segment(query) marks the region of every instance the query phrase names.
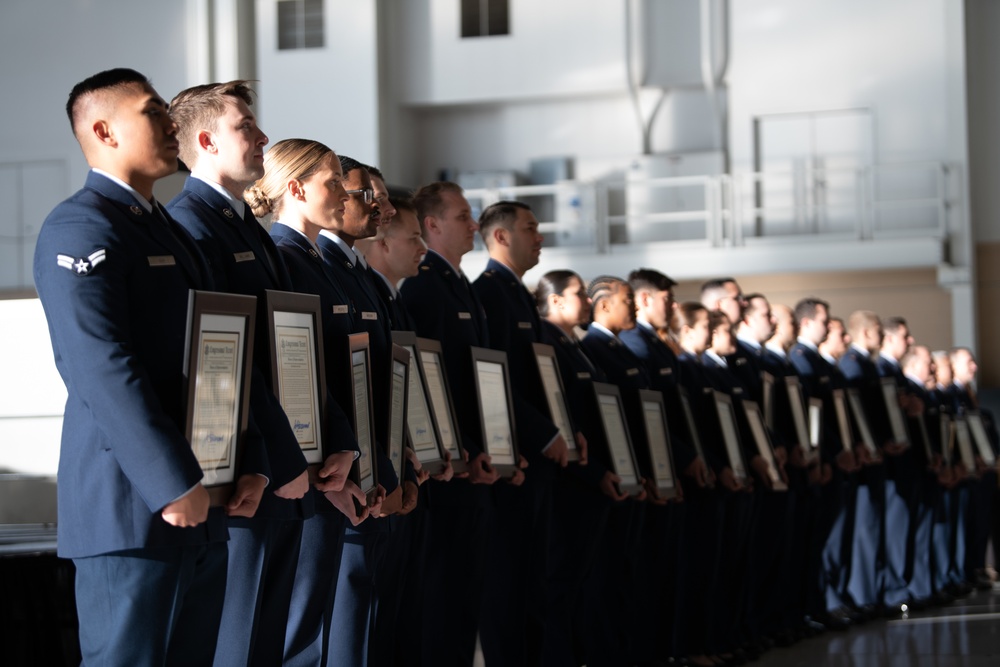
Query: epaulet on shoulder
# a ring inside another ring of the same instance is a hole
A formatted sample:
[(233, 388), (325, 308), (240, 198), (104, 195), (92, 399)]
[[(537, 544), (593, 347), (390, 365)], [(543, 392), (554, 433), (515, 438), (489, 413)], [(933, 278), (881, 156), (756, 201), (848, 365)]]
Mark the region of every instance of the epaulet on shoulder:
[(428, 271), (432, 268), (430, 266), (425, 264), (425, 265), (420, 266), (420, 270), (423, 271)]

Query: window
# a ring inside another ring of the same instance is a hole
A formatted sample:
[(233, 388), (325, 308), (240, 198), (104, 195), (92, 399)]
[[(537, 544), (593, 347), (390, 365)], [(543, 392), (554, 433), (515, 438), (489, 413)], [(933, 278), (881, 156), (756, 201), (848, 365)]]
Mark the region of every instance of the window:
[(323, 0), (279, 0), (277, 4), (278, 49), (283, 50), (324, 47), (323, 9)]
[(509, 24), (509, 0), (461, 0), (461, 38), (503, 35), (510, 35)]

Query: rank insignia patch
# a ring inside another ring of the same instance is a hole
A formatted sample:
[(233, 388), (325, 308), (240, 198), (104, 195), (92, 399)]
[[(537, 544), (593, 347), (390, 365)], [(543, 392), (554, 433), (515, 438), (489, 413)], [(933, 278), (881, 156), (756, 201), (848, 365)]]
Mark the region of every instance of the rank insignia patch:
[(61, 254), (57, 255), (57, 264), (61, 267), (65, 268), (79, 275), (86, 275), (93, 271), (96, 266), (105, 260), (106, 256), (106, 249), (98, 249), (85, 258), (77, 258), (67, 255)]

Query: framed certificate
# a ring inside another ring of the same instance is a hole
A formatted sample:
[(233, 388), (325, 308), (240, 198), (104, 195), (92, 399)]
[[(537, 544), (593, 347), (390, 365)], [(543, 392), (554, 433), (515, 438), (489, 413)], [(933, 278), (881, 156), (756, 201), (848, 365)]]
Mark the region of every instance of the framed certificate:
[(968, 422), (965, 416), (954, 418), (955, 434), (955, 440), (961, 462), (965, 467), (969, 476), (973, 476), (976, 472), (976, 467), (971, 437)]
[(846, 401), (845, 393), (843, 389), (835, 389), (831, 391), (834, 410), (836, 414), (838, 430), (843, 450), (849, 452), (853, 452), (853, 444), (855, 440), (852, 429)]
[(393, 331), (392, 336), (394, 343), (408, 353), (408, 370), (406, 412), (406, 427), (405, 436), (421, 465), (436, 473), (444, 464), (444, 454), (430, 402), (426, 382), (417, 353), (416, 343), (417, 337), (411, 332)]
[(941, 410), (939, 424), (939, 434), (943, 459), (946, 465), (952, 465), (954, 458), (953, 454), (955, 443), (955, 423), (950, 414)]
[(786, 376), (784, 379), (788, 397), (790, 413), (793, 423), (797, 443), (801, 449), (806, 461), (810, 462), (815, 459), (817, 452), (810, 445), (811, 441), (808, 421), (805, 410), (805, 403), (797, 376)]
[(250, 383), (247, 377), (251, 367), (257, 298), (249, 296), (189, 290), (184, 367), (186, 402), (186, 436), (203, 472), (202, 484), (208, 490), (213, 505), (225, 504), (234, 491), (248, 420)]
[(579, 461), (579, 453), (576, 446), (575, 431), (571, 422), (564, 391), (554, 350), (551, 346), (539, 343), (532, 343), (541, 383), (545, 394), (549, 417), (559, 430), (568, 447), (568, 461)]
[(823, 401), (818, 398), (810, 398), (808, 402), (809, 445), (814, 451), (818, 451), (822, 443), (823, 423)]
[(971, 436), (977, 452), (979, 456), (987, 466), (994, 466), (996, 462), (996, 456), (995, 456), (984, 425), (981, 414), (977, 411), (969, 411), (966, 416), (966, 419)]
[(917, 428), (927, 461), (929, 462), (933, 460), (934, 456), (927, 424), (927, 417), (935, 418), (938, 412), (934, 409), (927, 409), (924, 414), (918, 415), (916, 419)]
[(285, 413), (313, 475), (325, 460), (324, 441), (324, 419), (327, 393), (323, 352), (322, 308), (319, 296), (315, 295), (268, 290), (266, 294), (272, 386)]
[(353, 406), (348, 415), (351, 420), (360, 451), (360, 455), (353, 463), (351, 477), (365, 495), (371, 495), (377, 488), (377, 454), (373, 423), (369, 352), (369, 340), (367, 332), (348, 335), (347, 342), (347, 353), (349, 373), (339, 391), (347, 393), (349, 400), (343, 404)]
[(787, 491), (787, 486), (780, 476), (778, 470), (771, 441), (764, 423), (760, 408), (756, 402), (744, 399), (742, 402), (750, 433), (754, 439), (758, 452), (767, 464), (767, 475), (774, 491)]
[(613, 472), (620, 478), (619, 489), (623, 494), (634, 495), (640, 493), (643, 489), (626, 420), (621, 394), (617, 385), (595, 382), (593, 384), (603, 439), (608, 452)]
[(393, 343), (392, 352), (390, 394), (389, 407), (389, 424), (387, 450), (387, 454), (398, 480), (403, 481), (404, 451), (406, 437), (407, 399), (410, 364), (410, 353), (400, 346)]
[[(440, 344), (439, 342), (431, 339), (416, 338), (417, 356), (430, 403), (434, 423), (436, 427), (441, 450), (448, 451), (451, 455), (451, 466), (457, 474), (466, 470), (465, 460), (455, 416), (455, 412)], [(441, 452), (442, 463), (444, 456)]]
[(860, 436), (862, 443), (875, 460), (880, 458), (880, 454), (871, 431), (863, 406), (859, 390), (855, 388), (849, 388), (847, 391), (847, 398), (854, 424)]
[(774, 430), (774, 376), (766, 371), (762, 371), (762, 405), (765, 424), (768, 429)]
[(899, 390), (894, 378), (889, 377), (881, 378), (881, 389), (892, 433), (893, 441), (908, 447), (910, 444), (901, 407), (899, 403)]
[(485, 451), (491, 458), (491, 464), (502, 475), (510, 475), (517, 469), (518, 455), (511, 386), (509, 376), (507, 356), (505, 352), (477, 347), (470, 347), (475, 378), (475, 387), (479, 403), (479, 413)]
[(741, 444), (739, 438), (738, 425), (735, 411), (731, 396), (721, 391), (714, 391), (714, 402), (719, 422), (720, 430), (730, 466), (736, 478), (745, 483), (748, 479), (747, 469), (742, 454)]
[(632, 436), (635, 454), (642, 476), (653, 483), (660, 498), (671, 498), (677, 495), (677, 480), (671, 450), (663, 392), (648, 390), (636, 390), (634, 394), (625, 396), (625, 407), (628, 418), (629, 432)]
[(690, 442), (695, 449), (697, 456), (707, 463), (704, 453), (697, 426), (690, 403), (690, 399), (686, 389), (683, 387), (677, 386), (678, 400), (682, 413), (684, 423), (686, 427)]

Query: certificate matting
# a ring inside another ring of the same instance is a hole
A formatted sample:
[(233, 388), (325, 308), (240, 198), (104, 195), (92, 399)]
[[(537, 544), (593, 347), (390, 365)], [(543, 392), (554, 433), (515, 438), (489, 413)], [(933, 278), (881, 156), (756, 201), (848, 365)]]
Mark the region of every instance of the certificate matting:
[(705, 457), (696, 422), (694, 418), (687, 392), (683, 387), (677, 387), (679, 402), (681, 406), (689, 437), (698, 457), (705, 461)]
[(372, 409), (369, 349), (369, 338), (367, 333), (357, 333), (347, 336), (346, 350), (341, 358), (345, 360), (344, 373), (337, 388), (343, 399), (340, 404), (352, 406), (349, 412), (360, 453), (352, 465), (351, 478), (364, 494), (369, 495), (378, 487), (377, 467), (375, 463), (377, 456)]
[(974, 475), (976, 471), (975, 461), (968, 423), (966, 417), (956, 417), (954, 421), (956, 442), (960, 458), (967, 471), (968, 475)]
[(790, 376), (785, 378), (785, 382), (791, 415), (798, 443), (807, 461), (814, 458), (815, 454), (810, 445), (810, 440), (809, 426), (806, 419), (803, 395), (797, 377)]
[(267, 290), (266, 296), (273, 388), (287, 417), (306, 460), (313, 471), (320, 467), (326, 455), (324, 432), (327, 396), (324, 360), (321, 299), (315, 295)]
[(398, 480), (403, 481), (404, 446), (406, 434), (407, 400), (409, 364), (409, 352), (397, 345), (393, 345), (392, 378), (390, 389), (390, 421), (388, 449), (388, 456)]
[(843, 389), (836, 389), (832, 391), (833, 404), (837, 419), (838, 431), (840, 437), (843, 450), (849, 452), (853, 451), (853, 447), (854, 439), (846, 404), (845, 394)]
[(548, 411), (550, 418), (559, 430), (560, 434), (565, 441), (569, 451), (569, 460), (574, 461), (579, 460), (574, 433), (566, 403), (565, 396), (554, 351), (551, 346), (535, 343), (533, 347), (541, 381), (547, 401)]
[(427, 465), (434, 473), (444, 462), (444, 452), (442, 448), (429, 399), (422, 368), (418, 356), (416, 345), (417, 337), (411, 332), (403, 332), (395, 331), (393, 335), (394, 344), (398, 345), (409, 354), (408, 367), (406, 422), (406, 436), (421, 465)]
[(653, 480), (659, 495), (664, 498), (670, 498), (676, 495), (676, 481), (671, 453), (662, 393), (645, 390), (639, 390), (639, 396), (651, 462)]
[(225, 504), (234, 489), (248, 417), (250, 389), (247, 374), (251, 366), (256, 306), (256, 297), (189, 290), (184, 367), (187, 411), (185, 434), (203, 471), (202, 483), (208, 490), (213, 504)]
[(773, 451), (773, 447), (767, 432), (759, 406), (754, 401), (744, 400), (743, 405), (750, 431), (754, 439), (758, 452), (767, 464), (767, 475), (772, 485), (772, 489), (776, 491), (787, 491), (787, 486), (779, 475)]
[(879, 458), (879, 451), (872, 434), (862, 404), (859, 390), (852, 388), (847, 390), (847, 397), (851, 412), (856, 426), (861, 437), (861, 442), (873, 457)]
[(987, 466), (993, 466), (997, 462), (983, 422), (981, 414), (978, 412), (970, 411), (966, 417), (972, 440), (980, 457)]
[(621, 396), (618, 386), (595, 382), (594, 387), (598, 412), (600, 417), (604, 437), (613, 471), (621, 480), (618, 486), (621, 493), (634, 494), (642, 490), (636, 462), (629, 432), (626, 425)]
[(491, 457), (493, 466), (504, 473), (512, 472), (518, 462), (517, 447), (515, 437), (516, 433), (512, 408), (513, 404), (505, 353), (472, 346), (471, 350), (483, 437), (483, 443), (487, 453)]
[(464, 454), (457, 426), (453, 402), (439, 342), (429, 339), (417, 338), (417, 352), (427, 391), (441, 449), (450, 453), (452, 466), (455, 472), (461, 472), (465, 470)]
[(910, 445), (899, 400), (899, 391), (896, 383), (893, 378), (882, 378), (881, 383), (882, 392), (889, 420), (894, 442), (906, 446)]
[(735, 412), (731, 397), (723, 392), (713, 391), (714, 398), (720, 429), (730, 466), (737, 479), (744, 481), (748, 478), (747, 470), (742, 455)]

